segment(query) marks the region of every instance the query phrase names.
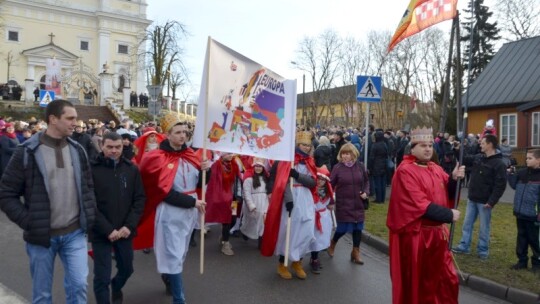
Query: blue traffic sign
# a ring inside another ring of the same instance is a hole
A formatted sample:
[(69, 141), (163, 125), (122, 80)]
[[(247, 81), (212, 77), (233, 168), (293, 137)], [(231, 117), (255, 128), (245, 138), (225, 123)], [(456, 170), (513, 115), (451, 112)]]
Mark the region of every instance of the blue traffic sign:
[(357, 88), (356, 92), (357, 96), (357, 101), (372, 102), (380, 102), (382, 98), (382, 84), (381, 77), (377, 76), (357, 76)]
[(47, 107), (48, 104), (55, 99), (55, 93), (54, 91), (40, 90), (40, 95), (39, 99), (40, 101), (39, 106), (43, 107)]

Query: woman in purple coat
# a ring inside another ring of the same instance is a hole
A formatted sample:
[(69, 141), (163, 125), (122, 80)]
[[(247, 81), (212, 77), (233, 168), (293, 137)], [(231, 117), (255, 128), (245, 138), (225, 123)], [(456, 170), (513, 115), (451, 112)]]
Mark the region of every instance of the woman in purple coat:
[(369, 195), (369, 179), (364, 164), (356, 160), (358, 159), (359, 152), (353, 144), (347, 143), (342, 146), (337, 157), (339, 162), (333, 167), (331, 174), (331, 184), (335, 192), (335, 210), (337, 226), (328, 251), (329, 256), (333, 257), (336, 245), (339, 239), (346, 233), (352, 233), (353, 242), (353, 246), (351, 254), (351, 262), (362, 265), (364, 263), (360, 257), (360, 250), (361, 234), (364, 226), (365, 212), (363, 202)]

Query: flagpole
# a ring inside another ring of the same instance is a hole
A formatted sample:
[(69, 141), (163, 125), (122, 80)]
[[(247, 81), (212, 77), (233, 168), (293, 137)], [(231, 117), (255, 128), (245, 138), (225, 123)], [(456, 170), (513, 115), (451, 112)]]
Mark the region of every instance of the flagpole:
[(446, 132), (446, 123), (448, 110), (447, 108), (449, 100), (450, 92), (450, 78), (452, 62), (453, 50), (453, 46), (455, 35), (456, 22), (456, 18), (453, 19), (450, 40), (450, 42), (448, 58), (447, 69), (445, 77), (445, 82), (443, 100), (442, 109), (439, 124), (439, 132)]
[[(210, 53), (211, 37), (208, 35), (207, 52), (208, 56), (206, 64), (207, 69), (206, 72), (206, 86), (205, 95), (204, 120), (204, 131), (203, 136), (206, 137), (208, 132), (207, 127), (207, 120), (208, 106), (209, 92), (210, 58), (211, 58)], [(205, 212), (200, 215), (200, 274), (204, 274), (204, 254), (205, 240), (204, 236), (205, 228)], [(206, 170), (202, 170), (202, 191), (201, 200), (205, 203), (206, 193), (206, 180), (207, 174)], [(203, 162), (207, 160), (206, 155), (207, 150), (206, 145), (206, 138), (204, 138), (203, 141), (203, 154), (202, 158)]]
[[(470, 78), (472, 63), (472, 55), (473, 34), (474, 12), (474, 7), (473, 0), (471, 0), (471, 25), (470, 33), (468, 66), (467, 73), (467, 90), (463, 104), (463, 121), (462, 132), (463, 136), (462, 143), (460, 148), (459, 157), (459, 161), (460, 165), (463, 165), (465, 135), (469, 132), (467, 131), (468, 125), (468, 106), (470, 82)], [(461, 190), (461, 179), (458, 179), (456, 189), (455, 200), (454, 205), (454, 209), (457, 209), (459, 205), (460, 194)], [(448, 249), (452, 248), (454, 232), (456, 223), (452, 222), (450, 228)], [(459, 12), (456, 17), (457, 21), (457, 39), (459, 39)], [(461, 63), (461, 55), (458, 51), (458, 62)], [(458, 82), (461, 78), (461, 73), (458, 73)], [(459, 68), (458, 72), (462, 70)]]

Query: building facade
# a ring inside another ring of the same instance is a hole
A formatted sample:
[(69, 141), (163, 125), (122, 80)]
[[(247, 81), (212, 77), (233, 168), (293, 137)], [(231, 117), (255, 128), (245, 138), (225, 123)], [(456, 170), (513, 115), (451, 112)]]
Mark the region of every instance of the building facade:
[[(146, 18), (147, 0), (2, 0), (0, 4), (0, 28), (3, 33), (3, 41), (0, 45), (0, 82), (9, 84), (10, 91), (15, 85), (22, 88), (22, 99), (29, 103), (34, 100), (33, 91), (37, 88), (44, 89), (55, 88), (57, 95), (74, 102), (93, 104), (100, 104), (99, 98), (123, 99), (123, 89), (128, 88), (139, 93), (146, 90), (144, 54), (145, 44), (143, 43), (147, 27), (152, 23)], [(109, 75), (105, 83), (113, 86), (105, 92), (113, 96), (97, 96), (102, 91), (103, 74)]]

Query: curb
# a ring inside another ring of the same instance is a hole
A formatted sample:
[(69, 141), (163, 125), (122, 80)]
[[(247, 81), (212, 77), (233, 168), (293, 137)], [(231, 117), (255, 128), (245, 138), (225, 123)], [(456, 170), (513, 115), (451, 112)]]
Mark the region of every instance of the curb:
[(29, 302), (25, 299), (7, 287), (1, 283), (0, 284), (0, 303), (7, 304), (28, 304)]
[[(491, 296), (517, 304), (540, 304), (540, 295), (524, 290), (519, 289), (501, 284), (481, 277), (462, 272), (458, 275), (460, 282), (460, 284), (468, 287), (476, 291), (487, 294)], [(363, 231), (362, 234), (362, 241), (368, 245), (387, 255), (389, 254), (389, 247), (387, 242), (380, 238)]]

